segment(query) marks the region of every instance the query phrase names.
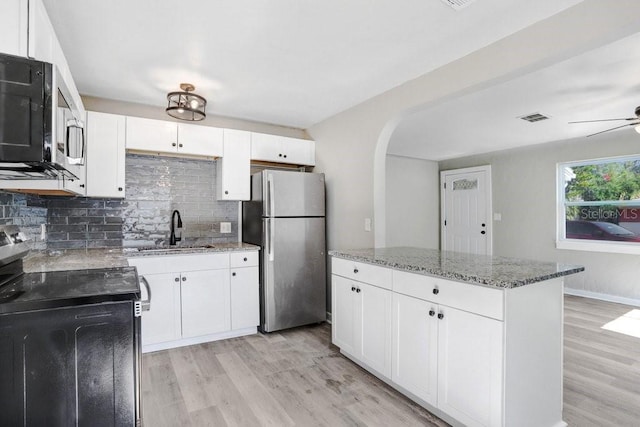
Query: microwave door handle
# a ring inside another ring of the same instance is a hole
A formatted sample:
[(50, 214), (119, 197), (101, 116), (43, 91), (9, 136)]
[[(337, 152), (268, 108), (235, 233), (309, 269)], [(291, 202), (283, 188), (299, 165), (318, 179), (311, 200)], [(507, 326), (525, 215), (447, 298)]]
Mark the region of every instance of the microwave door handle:
[[(65, 145), (65, 153), (68, 160), (70, 164), (80, 165), (84, 165), (85, 151), (84, 128), (83, 124), (78, 120), (74, 119), (72, 120), (68, 120), (66, 124), (67, 124)], [(70, 134), (71, 128), (75, 128), (77, 133), (78, 128), (80, 130), (81, 138), (81, 150), (80, 157), (71, 157), (70, 148)]]

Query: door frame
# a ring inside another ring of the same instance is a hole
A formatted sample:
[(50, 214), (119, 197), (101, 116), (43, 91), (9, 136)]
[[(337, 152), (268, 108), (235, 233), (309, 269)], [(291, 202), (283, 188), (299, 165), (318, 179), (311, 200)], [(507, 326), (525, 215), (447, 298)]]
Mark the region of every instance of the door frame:
[(441, 250), (445, 250), (446, 234), (445, 220), (446, 218), (446, 196), (445, 185), (447, 177), (453, 175), (481, 172), (485, 173), (487, 191), (485, 203), (486, 208), (487, 234), (487, 255), (493, 255), (493, 225), (492, 192), (491, 165), (480, 166), (440, 171), (440, 190), (441, 224), (440, 233), (441, 239), (440, 246)]

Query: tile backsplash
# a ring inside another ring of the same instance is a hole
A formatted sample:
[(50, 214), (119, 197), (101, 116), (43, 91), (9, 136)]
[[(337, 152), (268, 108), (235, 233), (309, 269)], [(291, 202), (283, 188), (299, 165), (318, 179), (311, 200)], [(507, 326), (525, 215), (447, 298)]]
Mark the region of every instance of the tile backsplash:
[[(37, 196), (0, 192), (0, 222), (18, 224), (32, 238), (36, 249), (51, 249), (129, 247), (157, 245), (168, 245), (171, 213), (176, 208), (181, 214), (183, 225), (181, 244), (200, 244), (238, 241), (238, 201), (216, 201), (216, 165), (213, 161), (137, 155), (128, 154), (126, 160), (126, 197), (122, 199), (105, 199), (78, 197), (65, 197)], [(231, 222), (232, 233), (220, 234), (220, 222)], [(40, 240), (41, 224), (46, 224), (47, 232), (46, 240)]]

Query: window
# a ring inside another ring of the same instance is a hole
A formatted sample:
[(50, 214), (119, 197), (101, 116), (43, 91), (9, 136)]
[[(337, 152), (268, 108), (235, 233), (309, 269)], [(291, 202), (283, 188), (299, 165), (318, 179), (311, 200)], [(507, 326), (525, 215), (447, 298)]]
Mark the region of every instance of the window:
[(629, 253), (640, 253), (640, 156), (616, 158), (558, 164), (559, 193), (558, 248)]

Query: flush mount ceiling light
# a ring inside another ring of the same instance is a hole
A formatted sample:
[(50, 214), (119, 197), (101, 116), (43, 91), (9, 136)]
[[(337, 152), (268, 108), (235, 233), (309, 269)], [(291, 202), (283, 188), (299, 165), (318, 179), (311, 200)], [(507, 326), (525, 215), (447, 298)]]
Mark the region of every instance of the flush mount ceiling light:
[(205, 98), (192, 92), (195, 90), (195, 86), (189, 83), (181, 83), (179, 87), (183, 90), (179, 92), (171, 92), (167, 94), (168, 105), (166, 109), (167, 114), (178, 119), (190, 121), (198, 121), (203, 120), (206, 116), (205, 112), (206, 102), (207, 102)]

